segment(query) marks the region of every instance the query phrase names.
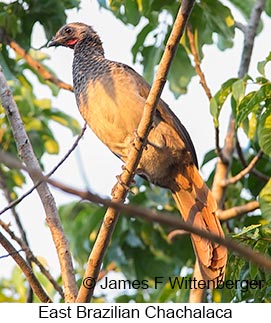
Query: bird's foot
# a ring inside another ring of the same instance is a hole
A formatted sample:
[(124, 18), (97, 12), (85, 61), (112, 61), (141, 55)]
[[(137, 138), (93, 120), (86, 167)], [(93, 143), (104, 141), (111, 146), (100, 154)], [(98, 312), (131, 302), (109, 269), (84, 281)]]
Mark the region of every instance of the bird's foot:
[(127, 191), (131, 190), (130, 189), (130, 187), (123, 182), (121, 178), (121, 175), (118, 175), (116, 176), (117, 180), (117, 184), (115, 184), (113, 188), (111, 193), (112, 197), (116, 197), (116, 193), (118, 190), (118, 186), (120, 185)]
[(143, 138), (139, 136), (138, 131), (137, 133), (137, 129), (136, 128), (133, 132), (135, 139), (140, 142), (143, 143)]
[(140, 142), (141, 146), (142, 144), (144, 145), (144, 149), (147, 149), (147, 142), (144, 143), (144, 141), (142, 137), (140, 137), (137, 131), (137, 129), (133, 131), (135, 140), (133, 140), (132, 143), (132, 144), (137, 151), (139, 151), (139, 150), (136, 146), (135, 139), (136, 140), (139, 142)]

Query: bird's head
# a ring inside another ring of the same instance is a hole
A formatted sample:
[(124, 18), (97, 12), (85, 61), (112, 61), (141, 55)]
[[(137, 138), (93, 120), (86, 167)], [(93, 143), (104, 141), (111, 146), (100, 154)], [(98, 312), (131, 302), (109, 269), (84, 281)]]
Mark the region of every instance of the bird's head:
[(82, 41), (88, 38), (92, 40), (92, 42), (99, 46), (103, 45), (102, 44), (100, 39), (96, 32), (94, 31), (92, 27), (87, 25), (83, 23), (77, 23), (79, 22), (75, 23), (70, 23), (65, 25), (59, 29), (51, 41), (49, 42), (48, 47), (57, 46), (63, 46), (68, 47), (73, 49), (76, 45), (77, 43)]

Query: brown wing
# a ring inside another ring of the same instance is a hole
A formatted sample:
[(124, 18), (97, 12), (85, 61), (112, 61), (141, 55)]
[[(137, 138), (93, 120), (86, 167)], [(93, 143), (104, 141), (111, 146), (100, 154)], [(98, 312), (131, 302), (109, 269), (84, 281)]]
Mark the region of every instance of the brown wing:
[[(193, 143), (189, 134), (185, 127), (168, 106), (161, 98), (157, 107), (156, 112), (160, 119), (161, 119), (171, 126), (179, 135), (192, 155), (193, 161), (198, 169), (198, 162), (195, 149)], [(146, 82), (142, 76), (138, 74), (135, 70), (125, 64), (124, 67), (128, 73), (132, 74), (133, 77), (137, 82), (140, 93), (140, 95), (146, 99), (149, 93), (150, 89), (150, 85)]]

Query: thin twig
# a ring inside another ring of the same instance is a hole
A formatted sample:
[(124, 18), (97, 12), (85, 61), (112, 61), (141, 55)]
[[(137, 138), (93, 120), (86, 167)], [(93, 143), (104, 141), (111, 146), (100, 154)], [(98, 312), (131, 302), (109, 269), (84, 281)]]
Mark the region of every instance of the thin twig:
[(261, 149), (257, 154), (250, 162), (247, 166), (247, 167), (243, 169), (236, 175), (230, 178), (224, 180), (224, 183), (221, 184), (224, 186), (228, 186), (226, 185), (234, 184), (239, 181), (249, 173), (250, 173), (255, 166), (256, 164), (263, 154), (263, 152)]
[[(61, 296), (64, 300), (64, 294), (62, 289), (55, 280), (51, 274), (43, 265), (33, 253), (29, 247), (23, 240), (16, 236), (12, 230), (10, 229), (10, 225), (7, 224), (0, 219), (0, 226), (9, 234), (11, 238), (19, 244), (22, 250), (26, 253), (27, 259), (36, 264), (44, 275), (51, 283), (55, 289)], [(13, 254), (10, 255), (13, 257)]]
[(244, 34), (246, 31), (246, 26), (240, 22), (236, 21), (235, 22), (235, 28), (236, 28), (243, 32)]
[(176, 238), (177, 237), (183, 236), (188, 234), (188, 232), (180, 229), (176, 229), (171, 231), (170, 231), (167, 236), (167, 240), (171, 243), (173, 243), (173, 242)]
[[(48, 178), (54, 174), (57, 170), (66, 160), (75, 149), (79, 143), (79, 142), (83, 136), (87, 126), (86, 123), (85, 123), (80, 133), (71, 147), (63, 157), (50, 172), (49, 172), (41, 179), (26, 192), (18, 198), (9, 203), (9, 205), (8, 205), (0, 211), (0, 215), (1, 215), (18, 204), (25, 198), (31, 194), (44, 180), (44, 177)], [(7, 166), (11, 168), (23, 169), (23, 170), (27, 171), (26, 167), (18, 160), (16, 159), (12, 156), (0, 150), (0, 161), (6, 165)]]
[(54, 84), (60, 88), (73, 92), (73, 87), (57, 78), (57, 77), (50, 72), (48, 70), (43, 64), (36, 60), (21, 47), (18, 43), (11, 39), (8, 39), (8, 43), (11, 48), (29, 64), (44, 80), (52, 82)]
[[(246, 161), (241, 147), (238, 138), (236, 138), (236, 150), (239, 158), (241, 162), (244, 167), (247, 167), (248, 165)], [(252, 169), (251, 170), (251, 174), (252, 174), (260, 180), (264, 182), (266, 182), (268, 181), (270, 177), (264, 174), (258, 170), (254, 168)]]
[[(209, 101), (213, 98), (212, 97), (211, 91), (207, 83), (205, 75), (202, 70), (200, 61), (196, 47), (195, 39), (191, 24), (189, 23), (188, 22), (187, 29), (187, 34), (189, 42), (192, 55), (194, 59), (195, 66), (195, 70), (200, 79), (200, 83), (202, 86), (204, 90)], [(217, 155), (220, 157), (221, 150), (219, 142), (220, 142), (219, 135), (220, 134), (219, 127), (215, 127), (215, 142)]]
[(31, 287), (41, 302), (47, 303), (52, 302), (48, 295), (46, 293), (36, 277), (33, 272), (32, 269), (23, 258), (1, 232), (0, 233), (0, 243), (12, 257), (24, 274)]
[[(27, 247), (29, 247), (29, 243), (27, 237), (26, 232), (23, 227), (23, 225), (18, 214), (15, 209), (14, 207), (12, 210), (11, 208), (11, 213), (15, 220), (15, 222), (19, 230), (22, 239), (24, 243)], [(4, 194), (5, 198), (8, 203), (11, 203), (12, 201), (11, 195), (11, 191), (7, 184), (7, 182), (5, 179), (5, 175), (3, 171), (0, 166), (0, 187)], [(29, 287), (27, 293), (27, 303), (31, 303), (33, 302), (33, 298), (34, 296), (31, 287)], [(29, 258), (27, 254), (26, 255), (26, 260), (30, 267), (32, 267), (32, 263), (30, 258)]]
[(195, 39), (191, 24), (189, 22), (187, 25), (187, 34), (190, 46), (191, 52), (193, 56), (195, 65), (195, 70), (200, 79), (200, 83), (202, 86), (209, 100), (209, 102), (212, 98), (211, 90), (210, 89), (208, 85), (206, 80), (205, 75), (202, 70), (200, 61), (197, 50), (196, 49)]
[[(127, 189), (132, 182), (135, 170), (139, 162), (143, 148), (145, 144), (147, 136), (150, 130), (154, 113), (164, 86), (166, 81), (167, 74), (171, 63), (174, 57), (178, 44), (183, 33), (189, 16), (194, 4), (194, 0), (183, 0), (172, 30), (168, 40), (152, 86), (150, 90), (149, 94), (145, 103), (143, 114), (137, 130), (138, 136), (135, 140), (128, 158), (124, 172), (122, 173), (120, 177), (123, 184), (117, 183), (114, 189), (112, 201), (119, 202), (123, 202), (127, 194)], [(104, 256), (106, 250), (108, 246), (119, 215), (115, 208), (109, 208), (106, 213), (94, 246), (88, 260), (87, 267), (83, 278), (91, 277), (96, 281), (98, 276)], [(89, 302), (95, 289), (87, 289), (82, 284), (79, 290), (76, 302)], [(142, 138), (143, 140), (138, 140), (138, 138)]]
[[(37, 187), (37, 191), (44, 208), (46, 216), (46, 220), (52, 236), (56, 249), (60, 264), (62, 277), (65, 293), (65, 302), (72, 302), (75, 300), (77, 293), (77, 285), (75, 279), (71, 254), (70, 254), (68, 242), (65, 236), (62, 225), (60, 221), (54, 198), (50, 191), (46, 182), (44, 182)], [(17, 147), (18, 152), (25, 165), (30, 176), (34, 184), (38, 182), (43, 175), (38, 161), (35, 155), (31, 144), (26, 132), (18, 109), (1, 68), (0, 69), (0, 93), (2, 104), (10, 124)]]

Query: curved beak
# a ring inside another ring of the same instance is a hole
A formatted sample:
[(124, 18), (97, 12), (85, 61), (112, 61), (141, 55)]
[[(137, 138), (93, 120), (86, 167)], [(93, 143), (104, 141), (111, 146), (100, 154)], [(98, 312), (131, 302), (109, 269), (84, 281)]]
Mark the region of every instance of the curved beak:
[(48, 43), (47, 47), (59, 46), (59, 43), (53, 39)]
[(55, 46), (55, 47), (63, 45), (63, 37), (59, 37), (58, 39), (55, 35), (55, 37), (53, 37), (51, 41), (48, 43), (47, 47), (51, 47)]

